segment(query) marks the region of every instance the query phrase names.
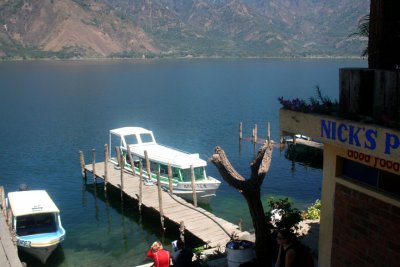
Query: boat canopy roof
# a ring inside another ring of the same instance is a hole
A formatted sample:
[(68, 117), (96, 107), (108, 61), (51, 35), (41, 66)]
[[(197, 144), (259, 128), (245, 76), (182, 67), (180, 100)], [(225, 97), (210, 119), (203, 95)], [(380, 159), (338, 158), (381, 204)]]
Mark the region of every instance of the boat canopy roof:
[(192, 154), (178, 150), (165, 146), (157, 144), (145, 144), (143, 145), (130, 145), (130, 150), (134, 155), (144, 158), (144, 151), (147, 151), (148, 156), (150, 160), (167, 165), (171, 163), (171, 166), (177, 167), (183, 169), (189, 169), (192, 164), (194, 168), (195, 167), (204, 167), (208, 164), (205, 160), (201, 160), (198, 153)]
[[(175, 167), (183, 169), (188, 169), (192, 165), (195, 167), (202, 167), (207, 165), (206, 161), (200, 159), (199, 154), (192, 154), (173, 148), (158, 144), (156, 142), (152, 131), (139, 127), (124, 127), (110, 130), (110, 148), (111, 146), (111, 134), (120, 137), (122, 141), (122, 146), (127, 149), (128, 145), (130, 150), (134, 155), (144, 159), (144, 151), (147, 151), (148, 156), (151, 161), (167, 165), (170, 164)], [(135, 136), (135, 138), (130, 138), (131, 136)]]
[(48, 194), (45, 190), (30, 190), (26, 191), (22, 191), (12, 192), (8, 193), (8, 201), (10, 206), (13, 213), (16, 217), (25, 215), (43, 213), (59, 213), (59, 210)]
[(152, 131), (146, 129), (141, 127), (121, 127), (123, 128), (119, 128), (110, 130), (110, 133), (121, 137), (129, 135), (148, 134), (152, 134)]

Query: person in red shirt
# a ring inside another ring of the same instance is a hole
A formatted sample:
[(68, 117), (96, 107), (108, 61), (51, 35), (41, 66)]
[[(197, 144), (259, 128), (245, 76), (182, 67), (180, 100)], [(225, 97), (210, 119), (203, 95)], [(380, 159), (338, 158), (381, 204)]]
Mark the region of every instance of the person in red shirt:
[(154, 261), (154, 267), (169, 267), (170, 265), (170, 255), (169, 251), (163, 249), (162, 243), (159, 241), (155, 241), (157, 242), (154, 242), (147, 253), (147, 257), (152, 258)]

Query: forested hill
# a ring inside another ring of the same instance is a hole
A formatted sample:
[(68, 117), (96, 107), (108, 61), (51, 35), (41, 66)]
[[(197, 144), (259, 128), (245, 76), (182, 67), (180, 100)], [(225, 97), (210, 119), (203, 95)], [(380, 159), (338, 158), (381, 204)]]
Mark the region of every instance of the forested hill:
[(367, 43), (365, 38), (349, 35), (357, 30), (358, 19), (369, 13), (369, 0), (180, 0), (7, 0), (0, 0), (0, 58), (86, 58), (119, 57), (183, 57), (187, 56), (202, 57), (293, 57), (320, 56), (359, 56)]

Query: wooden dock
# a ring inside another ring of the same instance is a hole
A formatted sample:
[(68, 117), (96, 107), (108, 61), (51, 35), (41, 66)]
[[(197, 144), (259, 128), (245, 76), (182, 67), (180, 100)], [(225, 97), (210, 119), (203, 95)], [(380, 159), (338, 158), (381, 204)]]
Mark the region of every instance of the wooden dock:
[(13, 240), (13, 238), (6, 220), (5, 197), (4, 187), (0, 186), (1, 207), (0, 218), (0, 267), (22, 267), (24, 266), (21, 262), (18, 256), (17, 248)]
[[(179, 226), (183, 224), (186, 230), (204, 242), (209, 249), (217, 249), (223, 253), (226, 243), (231, 239), (230, 235), (233, 233), (240, 238), (244, 238), (251, 235), (247, 232), (240, 231), (238, 226), (216, 216), (200, 207), (196, 207), (192, 204), (181, 198), (168, 192), (161, 191), (162, 209), (163, 217), (175, 223)], [(131, 172), (123, 171), (123, 189), (121, 185), (121, 170), (114, 167), (114, 164), (108, 162), (106, 167), (107, 171), (107, 180), (109, 184), (121, 190), (130, 197), (137, 200), (139, 199), (139, 186), (140, 180), (139, 176), (133, 175)], [(142, 190), (142, 205), (146, 207), (154, 210), (159, 213), (160, 211), (160, 205), (157, 186), (147, 186), (143, 185)], [(98, 178), (104, 179), (105, 165), (104, 161), (99, 163), (84, 165), (84, 170), (93, 174), (93, 165), (95, 169), (95, 177), (88, 175), (87, 180)]]

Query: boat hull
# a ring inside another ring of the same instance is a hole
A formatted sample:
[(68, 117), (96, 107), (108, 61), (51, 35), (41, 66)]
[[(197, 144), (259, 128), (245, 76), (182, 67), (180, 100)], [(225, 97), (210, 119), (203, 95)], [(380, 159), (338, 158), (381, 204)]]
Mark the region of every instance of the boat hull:
[[(198, 203), (208, 204), (211, 200), (212, 198), (216, 196), (216, 192), (220, 185), (220, 183), (219, 182), (211, 183), (200, 183), (198, 182), (195, 184), (196, 188), (196, 198)], [(173, 193), (180, 197), (189, 201), (193, 202), (193, 192), (192, 188), (191, 183), (178, 183), (177, 185), (173, 186)], [(165, 183), (162, 187), (166, 187)], [(168, 190), (170, 189), (165, 188)]]
[(44, 247), (29, 247), (18, 246), (18, 248), (19, 250), (31, 255), (39, 260), (44, 264), (45, 264), (47, 260), (55, 249), (58, 247), (59, 243), (56, 244)]
[(27, 253), (40, 260), (44, 264), (52, 253), (65, 238), (65, 230), (60, 227), (57, 231), (49, 233), (25, 236), (17, 236), (17, 245), (19, 250)]
[[(195, 181), (196, 194), (197, 202), (204, 204), (209, 204), (212, 198), (216, 196), (216, 192), (222, 182), (212, 177), (208, 176), (207, 179), (199, 180)], [(178, 182), (174, 181), (172, 187), (174, 194), (186, 200), (193, 202), (193, 191), (191, 182), (184, 182), (180, 181)], [(146, 172), (143, 173), (144, 180), (146, 185), (151, 185), (158, 184), (154, 173), (151, 174), (151, 182)], [(160, 176), (161, 186), (165, 191), (169, 191), (169, 178), (165, 176)], [(123, 168), (129, 172), (133, 172), (130, 165), (126, 164)], [(135, 168), (135, 175), (139, 177), (140, 173), (138, 168)], [(118, 165), (116, 161), (112, 160), (110, 161), (117, 167)]]

